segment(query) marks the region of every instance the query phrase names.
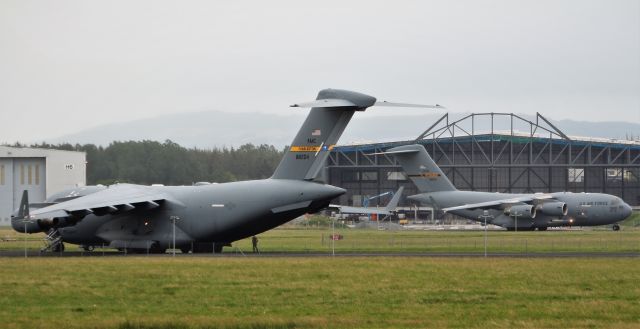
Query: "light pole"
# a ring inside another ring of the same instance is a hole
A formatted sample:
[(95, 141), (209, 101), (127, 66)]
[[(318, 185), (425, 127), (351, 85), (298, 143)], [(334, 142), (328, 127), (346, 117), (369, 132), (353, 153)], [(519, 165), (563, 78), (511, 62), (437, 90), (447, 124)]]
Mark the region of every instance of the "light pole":
[(516, 212), (513, 213), (513, 215), (515, 219), (515, 232), (519, 231), (518, 230), (518, 224), (517, 219), (518, 221), (518, 216), (521, 215), (521, 214), (516, 211)]
[(493, 216), (489, 214), (489, 211), (484, 209), (483, 214), (484, 215), (478, 216), (484, 219), (484, 257), (487, 257), (487, 218), (493, 218)]
[(24, 232), (25, 236), (24, 241), (24, 257), (27, 258), (27, 222), (28, 221), (24, 220)]
[(176, 245), (175, 233), (176, 229), (176, 221), (180, 219), (179, 216), (170, 216), (170, 220), (172, 220), (173, 224), (173, 235), (172, 239), (173, 243), (173, 257), (175, 257)]
[[(335, 219), (332, 219), (332, 233), (331, 237), (332, 243), (332, 257), (336, 256), (335, 255)], [(339, 210), (339, 214), (341, 213)]]

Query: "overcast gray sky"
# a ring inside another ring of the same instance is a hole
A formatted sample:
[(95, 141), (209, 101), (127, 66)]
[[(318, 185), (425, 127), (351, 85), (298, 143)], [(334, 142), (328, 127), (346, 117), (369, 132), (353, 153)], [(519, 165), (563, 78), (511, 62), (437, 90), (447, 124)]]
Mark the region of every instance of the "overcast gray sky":
[(0, 142), (29, 141), (62, 135), (105, 123), (125, 121), (163, 114), (209, 110), (289, 113), (288, 104), (314, 99), (318, 89), (330, 87), (358, 90), (391, 101), (445, 104), (451, 111), (483, 111), (533, 113), (539, 111), (553, 119), (640, 121), (640, 0), (572, 1), (344, 1), (49, 1), (1, 0), (0, 11)]

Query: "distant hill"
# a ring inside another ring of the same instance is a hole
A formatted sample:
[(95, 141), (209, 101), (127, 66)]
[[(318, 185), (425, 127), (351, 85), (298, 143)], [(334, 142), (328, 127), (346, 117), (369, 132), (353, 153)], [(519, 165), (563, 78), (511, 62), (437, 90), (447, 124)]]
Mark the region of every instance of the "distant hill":
[[(169, 139), (185, 147), (209, 148), (226, 146), (235, 147), (246, 143), (274, 145), (279, 148), (289, 144), (306, 117), (306, 113), (298, 113), (287, 116), (261, 113), (231, 113), (210, 111), (167, 115), (121, 123), (108, 124), (66, 135), (49, 139), (45, 142), (56, 143), (66, 142), (83, 144), (88, 143), (107, 146), (111, 141), (148, 140), (163, 141)], [(340, 141), (340, 144), (350, 144), (356, 142), (378, 142), (414, 139), (441, 117), (444, 113), (432, 113), (416, 115), (372, 116), (368, 113), (356, 113), (356, 117), (351, 122)], [(640, 136), (640, 124), (625, 122), (595, 122), (564, 120), (556, 121), (551, 122), (568, 135), (623, 139), (629, 135)], [(488, 120), (478, 120), (475, 127), (476, 131), (489, 131)], [(456, 120), (463, 117), (467, 113), (450, 113), (450, 120)], [(500, 130), (509, 130), (508, 122), (502, 122), (495, 129)], [(522, 115), (527, 119), (535, 121), (532, 116)]]

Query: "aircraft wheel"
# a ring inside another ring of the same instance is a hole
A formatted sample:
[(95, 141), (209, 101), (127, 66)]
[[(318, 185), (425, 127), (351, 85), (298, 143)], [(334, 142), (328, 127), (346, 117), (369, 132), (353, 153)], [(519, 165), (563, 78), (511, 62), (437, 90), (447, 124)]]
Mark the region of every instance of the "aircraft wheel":
[(186, 246), (184, 247), (180, 247), (180, 249), (183, 254), (187, 254), (191, 251), (191, 247), (190, 246)]
[(150, 253), (157, 254), (162, 254), (166, 253), (166, 248), (164, 248), (160, 247), (158, 243), (154, 243), (149, 250)]
[(614, 231), (618, 231), (620, 230), (620, 226), (618, 224), (614, 224), (612, 227), (613, 232)]
[(94, 246), (91, 245), (87, 245), (82, 247), (84, 251), (91, 252), (94, 250)]

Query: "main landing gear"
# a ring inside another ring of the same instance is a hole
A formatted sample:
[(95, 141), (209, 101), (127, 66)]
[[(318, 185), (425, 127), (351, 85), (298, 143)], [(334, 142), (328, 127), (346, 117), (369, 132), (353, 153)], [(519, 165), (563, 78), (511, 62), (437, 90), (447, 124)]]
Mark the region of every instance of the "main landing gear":
[(231, 246), (231, 244), (229, 243), (224, 243), (214, 242), (216, 243), (208, 242), (200, 242), (198, 243), (194, 243), (193, 246), (193, 253), (217, 253), (215, 254), (222, 253), (222, 251), (224, 246)]

